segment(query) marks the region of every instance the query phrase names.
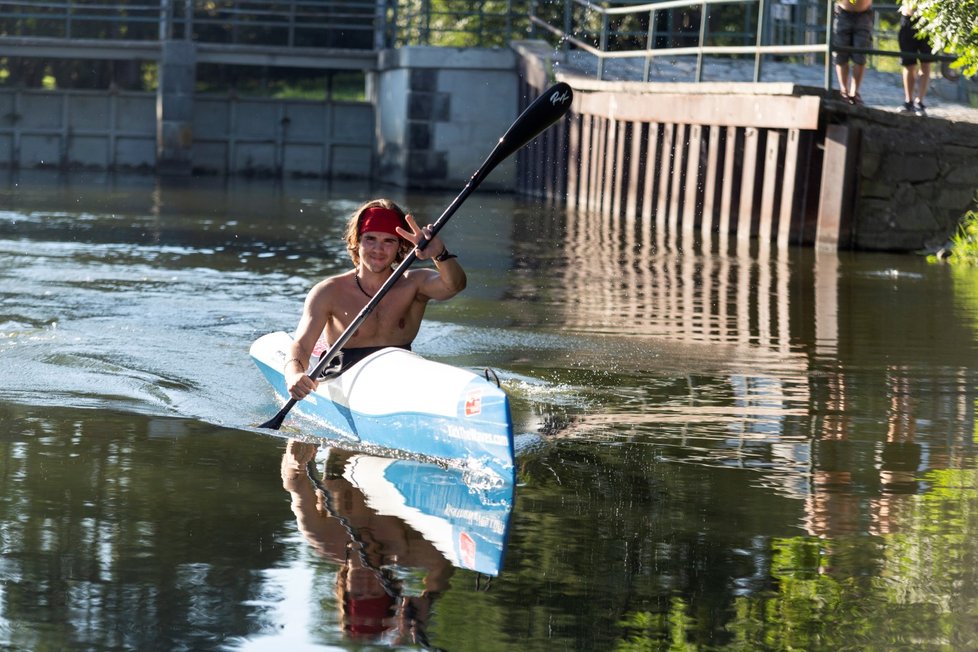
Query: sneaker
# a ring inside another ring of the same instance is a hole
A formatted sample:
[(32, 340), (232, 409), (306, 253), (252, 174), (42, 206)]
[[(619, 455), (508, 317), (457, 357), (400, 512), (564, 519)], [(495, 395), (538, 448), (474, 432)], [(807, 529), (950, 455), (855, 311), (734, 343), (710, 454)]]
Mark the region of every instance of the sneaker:
[(926, 117), (927, 115), (926, 108), (922, 101), (916, 99), (913, 105), (913, 111), (917, 116)]
[(901, 113), (915, 113), (915, 107), (913, 102), (904, 102), (901, 107)]

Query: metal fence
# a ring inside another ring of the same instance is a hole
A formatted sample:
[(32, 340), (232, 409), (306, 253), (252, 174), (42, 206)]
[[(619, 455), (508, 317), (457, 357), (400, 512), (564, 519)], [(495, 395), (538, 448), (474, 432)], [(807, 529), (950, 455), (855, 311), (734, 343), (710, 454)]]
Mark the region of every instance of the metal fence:
[(145, 41), (184, 39), (198, 42), (256, 46), (373, 49), (411, 45), (426, 45), (467, 47), (502, 46), (526, 33), (529, 22), (526, 0), (484, 0), (461, 2), (442, 0), (127, 0), (112, 2), (105, 0), (13, 0), (0, 3), (0, 37)]
[[(644, 63), (641, 79), (648, 80), (656, 59), (684, 57), (696, 60), (693, 81), (703, 81), (704, 61), (723, 59), (753, 60), (752, 81), (762, 81), (764, 62), (773, 58), (809, 63), (824, 62), (824, 86), (830, 87), (831, 20), (832, 0), (668, 0), (651, 2), (568, 0), (120, 0), (8, 0), (0, 3), (0, 38), (148, 42), (176, 38), (211, 44), (289, 48), (328, 48), (352, 51), (419, 45), (463, 47), (503, 47), (514, 39), (544, 35), (565, 51), (575, 49), (596, 57), (598, 78), (603, 78), (610, 60), (641, 59)], [(881, 16), (895, 17), (897, 4), (876, 5), (877, 28), (882, 35)], [(874, 57), (898, 57), (896, 50), (867, 50)]]
[(78, 0), (14, 0), (0, 3), (0, 35), (10, 37), (151, 41), (173, 38), (202, 42), (285, 47), (334, 47), (352, 49), (375, 49), (380, 43), (375, 39), (386, 32), (389, 0), (141, 0), (109, 2)]
[[(624, 1), (595, 3), (588, 0), (534, 0), (529, 5), (530, 22), (536, 32), (546, 36), (563, 52), (575, 50), (592, 55), (596, 60), (596, 77), (604, 79), (612, 61), (642, 60), (642, 70), (634, 77), (639, 81), (651, 81), (654, 62), (661, 60), (694, 60), (693, 82), (710, 81), (704, 78), (705, 62), (751, 60), (753, 73), (745, 81), (763, 82), (764, 62), (774, 60), (823, 65), (822, 82), (827, 89), (832, 87), (831, 52), (835, 50), (870, 54), (874, 60), (896, 58), (902, 54), (897, 50), (832, 47), (832, 15), (834, 2), (826, 0), (666, 0), (640, 3)], [(883, 29), (882, 16), (895, 25), (899, 5), (885, 4), (873, 7), (877, 36), (896, 42), (895, 31)], [(956, 59), (949, 55), (934, 55), (935, 59), (945, 62)]]
[[(768, 55), (791, 56), (821, 55), (827, 62), (830, 49), (827, 26), (831, 21), (831, 2), (821, 4), (825, 17), (801, 38), (781, 28), (776, 35), (781, 39), (791, 38), (801, 43), (773, 43), (771, 0), (675, 0), (642, 4), (624, 3), (595, 5), (587, 0), (565, 0), (560, 26), (539, 9), (554, 6), (534, 3), (530, 19), (534, 26), (557, 37), (565, 50), (571, 46), (597, 57), (597, 77), (603, 79), (607, 60), (640, 58), (645, 62), (641, 81), (649, 81), (654, 59), (662, 57), (695, 57), (695, 82), (703, 81), (704, 60), (709, 57), (753, 57), (753, 82), (761, 81), (764, 57)], [(825, 85), (830, 83), (829, 66), (825, 63)]]

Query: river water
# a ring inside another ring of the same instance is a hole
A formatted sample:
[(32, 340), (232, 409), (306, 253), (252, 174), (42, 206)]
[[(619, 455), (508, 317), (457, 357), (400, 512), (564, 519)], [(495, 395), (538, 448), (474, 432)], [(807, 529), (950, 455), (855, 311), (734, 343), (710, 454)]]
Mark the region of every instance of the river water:
[[(263, 333), (294, 328), (305, 292), (316, 281), (350, 265), (340, 241), (345, 216), (362, 200), (385, 193), (420, 215), (435, 218), (453, 197), (443, 193), (419, 195), (349, 183), (198, 180), (165, 183), (146, 177), (8, 173), (0, 188), (0, 649), (322, 650), (423, 646), (448, 650), (843, 649), (973, 649), (978, 643), (978, 427), (978, 270), (953, 270), (909, 255), (760, 251), (677, 244), (634, 225), (481, 191), (470, 198), (442, 233), (469, 273), (469, 289), (448, 303), (432, 305), (414, 348), (428, 357), (464, 367), (495, 369), (512, 400), (518, 447), (518, 482), (505, 515), (506, 548), (498, 578), (460, 568), (420, 524), (372, 509), (367, 487), (342, 474), (347, 453), (288, 441), (295, 428), (274, 434), (254, 430), (280, 407), (248, 356), (248, 346)], [(394, 620), (370, 619), (384, 596), (350, 600), (351, 581), (382, 577), (358, 554), (368, 549), (386, 555), (385, 576), (395, 580)], [(342, 499), (327, 511), (319, 483)]]

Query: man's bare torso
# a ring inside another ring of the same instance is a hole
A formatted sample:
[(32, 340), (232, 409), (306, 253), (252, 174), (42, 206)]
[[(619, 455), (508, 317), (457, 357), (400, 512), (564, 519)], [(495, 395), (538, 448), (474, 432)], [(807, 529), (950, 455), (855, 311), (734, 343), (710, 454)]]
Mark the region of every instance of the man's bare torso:
[[(418, 294), (416, 275), (408, 271), (388, 291), (347, 343), (346, 347), (384, 346), (410, 344), (418, 333), (427, 303), (426, 299)], [(325, 328), (325, 333), (328, 341), (335, 342), (371, 298), (356, 284), (355, 274), (351, 272), (337, 277), (323, 291), (327, 292), (330, 309)]]

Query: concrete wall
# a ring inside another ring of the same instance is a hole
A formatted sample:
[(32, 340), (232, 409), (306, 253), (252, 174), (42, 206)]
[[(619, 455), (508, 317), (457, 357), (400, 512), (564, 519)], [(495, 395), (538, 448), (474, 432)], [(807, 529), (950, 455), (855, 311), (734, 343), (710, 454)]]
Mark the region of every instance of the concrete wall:
[(198, 96), (195, 102), (193, 159), (195, 171), (220, 174), (248, 174), (369, 178), (372, 174), (374, 139), (374, 108), (368, 103), (332, 103), (291, 100), (231, 99), (221, 96)]
[[(291, 176), (342, 176), (368, 178), (373, 175), (374, 109), (370, 103), (233, 98), (221, 95), (197, 95), (194, 100), (192, 155), (193, 169), (202, 174), (283, 174)], [(157, 161), (157, 96), (153, 93), (112, 93), (96, 91), (51, 91), (0, 89), (0, 167), (27, 168), (43, 167), (156, 170)]]
[[(368, 67), (369, 102), (320, 102), (192, 94), (196, 54), (194, 44), (180, 42), (164, 48), (162, 85), (158, 94), (99, 91), (54, 91), (0, 89), (0, 167), (25, 168), (42, 167), (116, 169), (144, 169), (162, 174), (243, 174), (374, 178), (400, 186), (420, 188), (460, 188), (474, 174), (518, 113), (518, 55), (511, 49), (495, 49), (412, 47), (379, 52), (377, 65)], [(483, 185), (512, 191), (516, 166), (514, 157), (501, 163)]]
[(52, 167), (131, 168), (154, 168), (156, 153), (156, 96), (149, 93), (112, 93), (81, 91), (49, 91), (0, 89), (0, 166), (18, 168)]
[[(402, 186), (426, 188), (461, 188), (480, 166), (517, 115), (519, 83), (516, 53), (509, 49), (408, 47), (382, 52), (376, 86), (378, 175), (382, 181)], [(482, 186), (489, 188), (513, 189), (515, 177), (515, 158), (502, 162)]]

